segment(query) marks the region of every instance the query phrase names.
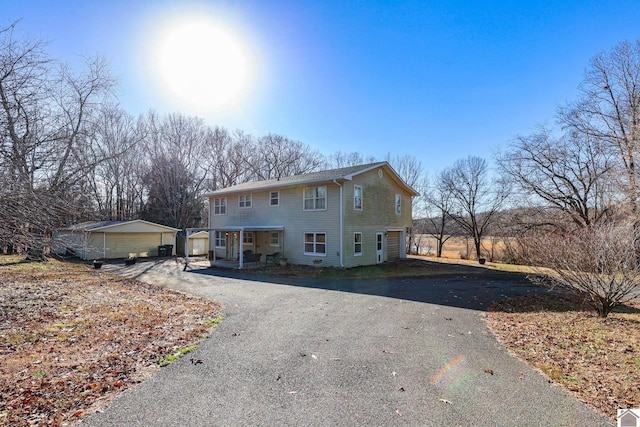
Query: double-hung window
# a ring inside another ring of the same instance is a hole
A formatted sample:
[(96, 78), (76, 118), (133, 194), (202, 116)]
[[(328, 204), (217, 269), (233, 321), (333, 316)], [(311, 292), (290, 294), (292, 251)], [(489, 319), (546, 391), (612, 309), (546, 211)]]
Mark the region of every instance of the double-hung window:
[(254, 242), (254, 238), (253, 232), (247, 231), (245, 231), (243, 235), (243, 243), (246, 244), (253, 244)]
[(326, 208), (327, 189), (326, 186), (320, 186), (316, 187), (308, 187), (304, 189), (304, 210), (325, 210)]
[(322, 256), (326, 256), (326, 233), (304, 233), (304, 254), (307, 255)]
[(361, 256), (362, 254), (362, 233), (360, 232), (355, 232), (354, 235), (354, 256)]
[(215, 233), (215, 246), (219, 248), (225, 248), (226, 246), (226, 236), (225, 232), (217, 231)]
[(226, 197), (222, 197), (220, 198), (214, 198), (214, 215), (226, 215), (227, 211), (227, 199)]
[(278, 206), (279, 206), (279, 191), (271, 191), (269, 197), (269, 206), (273, 207)]
[(363, 206), (363, 197), (362, 199), (363, 191), (362, 186), (358, 185), (354, 185), (354, 210), (362, 210)]
[(251, 208), (252, 206), (252, 196), (250, 195), (240, 195), (238, 199), (238, 207), (241, 208)]
[(395, 210), (396, 214), (400, 214), (401, 212), (401, 196), (400, 194), (396, 194), (395, 197)]
[(279, 232), (271, 232), (270, 235), (270, 246), (279, 246)]

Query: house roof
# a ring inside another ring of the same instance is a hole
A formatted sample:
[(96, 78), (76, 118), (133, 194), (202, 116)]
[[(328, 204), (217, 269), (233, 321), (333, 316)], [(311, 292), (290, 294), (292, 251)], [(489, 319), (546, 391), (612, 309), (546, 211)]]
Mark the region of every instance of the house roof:
[(268, 190), (286, 187), (318, 183), (335, 181), (350, 181), (355, 176), (377, 168), (384, 168), (391, 173), (392, 178), (402, 186), (414, 197), (420, 194), (405, 183), (390, 165), (386, 161), (321, 171), (267, 180), (248, 182), (225, 188), (208, 193), (207, 196), (212, 196), (243, 192)]
[(179, 229), (143, 220), (121, 220), (119, 221), (89, 221), (67, 226), (57, 229), (61, 231), (80, 231), (87, 232), (103, 230), (131, 223), (141, 223), (158, 227), (164, 228), (171, 231), (177, 231)]

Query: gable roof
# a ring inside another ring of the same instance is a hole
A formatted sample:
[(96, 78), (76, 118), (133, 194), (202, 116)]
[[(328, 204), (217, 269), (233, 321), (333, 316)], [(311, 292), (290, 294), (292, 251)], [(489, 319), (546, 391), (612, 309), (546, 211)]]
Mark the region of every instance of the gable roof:
[(86, 232), (97, 231), (132, 223), (142, 223), (158, 227), (164, 228), (171, 231), (177, 231), (179, 229), (139, 219), (137, 220), (130, 220), (108, 221), (88, 221), (59, 228), (60, 231), (81, 231)]
[(335, 181), (350, 181), (355, 176), (377, 168), (385, 168), (390, 174), (393, 179), (409, 193), (414, 197), (420, 194), (405, 183), (390, 165), (385, 161), (321, 171), (266, 180), (248, 182), (214, 191), (206, 194), (206, 196), (211, 196), (254, 191), (261, 191), (294, 186)]

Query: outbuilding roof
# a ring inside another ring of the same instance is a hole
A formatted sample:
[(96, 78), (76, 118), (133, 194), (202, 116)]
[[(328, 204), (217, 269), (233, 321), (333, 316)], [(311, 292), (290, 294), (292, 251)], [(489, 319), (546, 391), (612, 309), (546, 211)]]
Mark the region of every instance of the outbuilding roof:
[(155, 223), (138, 219), (139, 220), (99, 221), (88, 221), (59, 228), (60, 231), (82, 231), (86, 232), (97, 231), (132, 223), (142, 223), (158, 227), (164, 228), (171, 231), (178, 231), (179, 229)]
[(350, 181), (355, 176), (377, 168), (384, 168), (391, 173), (393, 179), (406, 189), (412, 196), (416, 196), (420, 194), (405, 183), (390, 165), (385, 161), (321, 171), (266, 180), (248, 182), (225, 188), (208, 193), (207, 196), (211, 196), (242, 192), (267, 190), (293, 186), (335, 181)]

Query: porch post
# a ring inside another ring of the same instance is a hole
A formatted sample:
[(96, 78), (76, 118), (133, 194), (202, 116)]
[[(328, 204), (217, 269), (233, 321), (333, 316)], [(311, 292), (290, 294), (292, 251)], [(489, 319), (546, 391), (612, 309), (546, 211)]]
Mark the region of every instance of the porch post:
[(185, 229), (185, 265), (188, 265), (189, 257), (188, 248), (189, 250), (189, 241), (190, 231), (189, 229)]
[(209, 239), (209, 247), (211, 247), (211, 243), (212, 239), (211, 238), (211, 234), (213, 234), (213, 240), (214, 244), (213, 247), (214, 248), (212, 252), (213, 258), (213, 265), (215, 265), (216, 257), (216, 245), (215, 247), (216, 239), (216, 230), (209, 230), (210, 234)]
[(239, 248), (239, 269), (243, 269), (243, 245), (244, 229), (241, 228), (239, 234), (239, 240), (238, 244)]

